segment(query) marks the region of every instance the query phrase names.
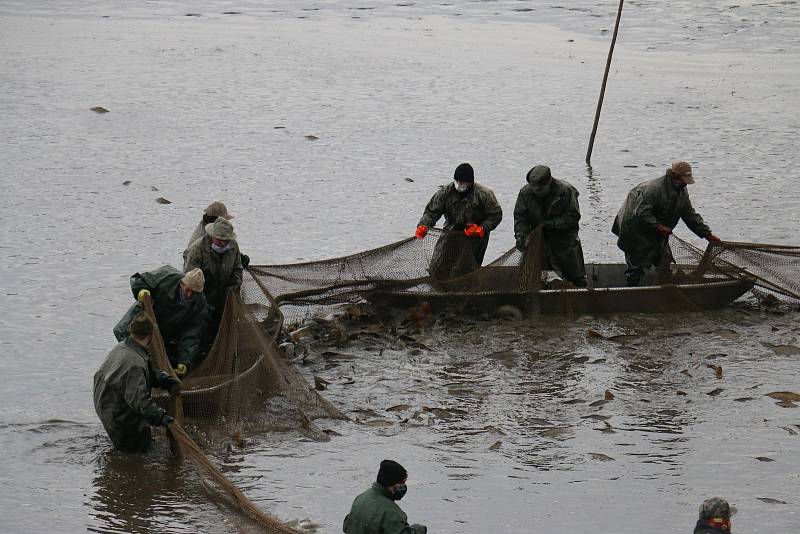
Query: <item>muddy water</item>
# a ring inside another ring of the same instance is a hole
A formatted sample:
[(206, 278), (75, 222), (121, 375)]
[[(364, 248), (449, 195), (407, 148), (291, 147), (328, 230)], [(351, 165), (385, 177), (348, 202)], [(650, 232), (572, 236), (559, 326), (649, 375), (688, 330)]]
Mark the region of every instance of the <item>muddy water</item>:
[[(229, 203), (243, 249), (259, 262), (294, 261), (342, 254), (397, 240), (412, 232), (424, 202), (460, 161), (469, 160), (506, 209), (506, 219), (492, 237), (490, 256), (512, 247), (511, 208), (527, 168), (545, 162), (581, 191), (583, 243), (589, 259), (620, 260), (608, 228), (625, 193), (636, 182), (656, 176), (675, 156), (690, 159), (700, 177), (691, 190), (694, 203), (717, 234), (729, 239), (794, 243), (800, 200), (795, 184), (800, 74), (796, 26), (800, 9), (792, 2), (631, 3), (627, 6), (591, 170), (582, 164), (615, 6), (588, 2), (329, 2), (1, 2), (0, 7), (0, 83), (2, 187), (0, 266), (0, 354), (4, 370), (0, 396), (0, 525), (3, 531), (234, 532), (250, 528), (203, 490), (190, 470), (169, 461), (163, 446), (136, 460), (112, 453), (91, 405), (90, 378), (113, 343), (111, 328), (130, 301), (127, 276), (178, 259), (202, 208), (214, 197)], [(427, 351), (401, 345), (382, 351), (352, 347), (353, 360), (310, 365), (307, 371), (333, 380), (328, 396), (355, 419), (385, 423), (334, 425), (339, 436), (325, 444), (285, 435), (251, 437), (244, 451), (216, 453), (216, 460), (265, 508), (285, 519), (311, 519), (321, 532), (336, 532), (353, 496), (369, 483), (379, 459), (394, 456), (411, 470), (410, 491), (403, 508), (434, 532), (638, 532), (644, 527), (667, 532), (687, 532), (702, 498), (719, 493), (737, 504), (736, 531), (796, 533), (800, 415), (762, 395), (797, 388), (798, 355), (771, 346), (799, 346), (796, 316), (769, 316), (747, 307), (703, 316), (586, 318), (521, 324), (480, 321), (430, 327)], [(590, 327), (606, 335), (627, 335), (614, 342), (586, 336)], [(591, 407), (609, 389), (615, 400)], [(704, 365), (723, 365), (722, 379)]]

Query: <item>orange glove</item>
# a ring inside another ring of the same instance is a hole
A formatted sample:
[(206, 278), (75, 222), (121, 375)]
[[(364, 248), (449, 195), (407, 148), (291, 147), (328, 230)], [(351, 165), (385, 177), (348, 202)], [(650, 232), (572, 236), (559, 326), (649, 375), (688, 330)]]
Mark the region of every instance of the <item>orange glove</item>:
[(706, 238), (709, 242), (718, 243), (720, 243), (722, 240), (718, 237), (712, 233), (710, 233)]
[(485, 231), (483, 227), (475, 224), (470, 223), (466, 226), (464, 230), (464, 234), (469, 237), (477, 237), (481, 238), (485, 237)]
[(655, 226), (655, 230), (663, 237), (668, 237), (671, 233), (672, 235), (672, 229), (662, 224), (656, 224)]
[(416, 230), (415, 235), (416, 239), (423, 239), (426, 235), (428, 231), (428, 227), (424, 225), (419, 225)]

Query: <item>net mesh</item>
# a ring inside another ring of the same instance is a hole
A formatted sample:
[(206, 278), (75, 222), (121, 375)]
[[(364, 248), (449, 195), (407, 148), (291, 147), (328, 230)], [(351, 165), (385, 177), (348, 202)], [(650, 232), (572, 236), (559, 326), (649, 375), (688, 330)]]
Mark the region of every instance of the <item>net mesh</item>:
[(527, 311), (549, 313), (569, 313), (634, 311), (663, 312), (708, 309), (727, 304), (755, 287), (754, 294), (763, 297), (765, 292), (781, 301), (798, 302), (800, 270), (800, 247), (726, 242), (711, 245), (704, 251), (673, 235), (662, 253), (662, 264), (644, 279), (641, 288), (625, 288), (624, 264), (587, 264), (588, 289), (579, 289), (560, 279), (556, 273), (544, 270), (544, 243), (541, 230), (532, 231), (524, 257), (513, 248), (482, 268), (477, 266), (471, 253), (472, 241), (461, 232), (446, 232), (433, 228), (424, 239), (409, 238), (386, 246), (339, 258), (298, 264), (250, 266), (250, 271), (262, 289), (273, 296), (292, 325), (327, 310), (328, 306), (365, 300), (385, 306), (410, 307), (427, 300), (435, 309), (444, 307), (489, 309), (507, 304), (517, 306)]

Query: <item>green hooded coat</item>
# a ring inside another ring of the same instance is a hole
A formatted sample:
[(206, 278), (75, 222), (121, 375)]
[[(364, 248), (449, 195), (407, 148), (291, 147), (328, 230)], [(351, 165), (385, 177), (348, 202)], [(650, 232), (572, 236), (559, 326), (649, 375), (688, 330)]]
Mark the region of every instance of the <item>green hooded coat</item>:
[(514, 232), (518, 248), (523, 248), (530, 232), (539, 225), (545, 224), (543, 232), (547, 256), (551, 267), (559, 271), (564, 278), (570, 281), (585, 279), (585, 266), (581, 243), (578, 237), (580, 214), (578, 199), (579, 193), (570, 183), (553, 178), (547, 196), (541, 199), (536, 196), (530, 182), (539, 176), (529, 174), (527, 184), (520, 189), (514, 209)]
[(380, 484), (375, 482), (368, 490), (357, 496), (352, 505), (350, 512), (344, 520), (343, 529), (344, 534), (427, 534), (427, 527), (415, 524), (409, 526), (406, 513), (398, 506), (394, 500), (390, 499), (387, 490)]
[(681, 219), (699, 237), (706, 238), (711, 234), (711, 230), (704, 222), (702, 217), (696, 213), (691, 203), (686, 187), (679, 190), (673, 185), (670, 177), (666, 175), (659, 178), (639, 184), (630, 191), (613, 224), (612, 231), (618, 237), (617, 246), (626, 253), (626, 258), (630, 264), (639, 267), (647, 267), (658, 264), (662, 247), (668, 239), (657, 232), (656, 225), (661, 224), (673, 229)]
[[(196, 361), (201, 351), (204, 330), (209, 326), (210, 317), (207, 308), (205, 296), (197, 293), (187, 302), (182, 301), (179, 294), (179, 285), (184, 273), (168, 264), (153, 271), (131, 275), (130, 282), (133, 297), (137, 298), (139, 291), (145, 289), (150, 291), (153, 302), (156, 319), (170, 360), (173, 365), (180, 363), (190, 366)], [(129, 309), (113, 330), (118, 342), (128, 337), (128, 326), (133, 318), (142, 310), (142, 305), (136, 301)]]
[(150, 396), (151, 385), (157, 383), (148, 352), (135, 341), (129, 337), (112, 349), (94, 376), (93, 398), (96, 411), (105, 429), (117, 449), (127, 452), (140, 452), (147, 448), (150, 441), (150, 426), (159, 426), (165, 413)]
[(228, 289), (232, 288), (238, 291), (242, 284), (243, 270), (239, 248), (235, 240), (229, 241), (231, 248), (222, 254), (215, 252), (211, 249), (211, 237), (206, 234), (203, 238), (196, 240), (186, 252), (186, 259), (183, 272), (187, 272), (194, 268), (199, 268), (203, 271), (205, 278), (204, 292), (208, 305), (212, 307), (215, 318), (218, 322), (223, 312)]

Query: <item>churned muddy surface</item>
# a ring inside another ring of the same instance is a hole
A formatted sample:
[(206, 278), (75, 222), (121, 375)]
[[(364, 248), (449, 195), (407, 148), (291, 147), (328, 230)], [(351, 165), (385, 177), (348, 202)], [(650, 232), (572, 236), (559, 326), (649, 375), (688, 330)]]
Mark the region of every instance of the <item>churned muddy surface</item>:
[[(251, 532), (252, 528), (202, 485), (192, 469), (170, 460), (163, 438), (143, 459), (114, 453), (91, 406), (91, 377), (114, 342), (111, 329), (130, 303), (129, 274), (179, 260), (201, 211), (214, 198), (228, 203), (243, 250), (257, 263), (301, 261), (341, 255), (395, 241), (411, 234), (426, 201), (460, 161), (471, 161), (478, 180), (494, 189), (506, 213), (486, 256), (493, 257), (513, 246), (512, 206), (529, 166), (543, 162), (581, 191), (581, 235), (587, 260), (622, 261), (608, 228), (629, 187), (659, 175), (674, 157), (692, 161), (698, 180), (691, 188), (692, 202), (718, 236), (733, 240), (795, 244), (800, 198), (796, 186), (800, 63), (795, 2), (630, 2), (625, 8), (591, 169), (583, 163), (616, 7), (613, 2), (282, 2), (228, 1), (135, 3), (108, 1), (86, 2), (0, 1), (0, 151), (2, 195), (0, 255), (0, 405), (0, 530), (7, 532)], [(303, 366), (303, 373), (330, 381), (324, 394), (354, 421), (322, 424), (334, 435), (323, 444), (292, 434), (246, 436), (245, 447), (212, 451), (215, 460), (264, 510), (322, 533), (337, 533), (354, 496), (370, 484), (381, 458), (395, 458), (411, 472), (403, 509), (433, 532), (688, 532), (703, 498), (721, 494), (738, 507), (734, 532), (798, 532), (800, 411), (765, 394), (800, 390), (800, 334), (796, 313), (777, 315), (744, 304), (708, 314), (534, 318), (519, 323), (476, 317), (434, 321), (404, 336), (366, 336), (345, 347), (320, 348)]]

